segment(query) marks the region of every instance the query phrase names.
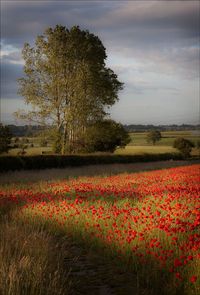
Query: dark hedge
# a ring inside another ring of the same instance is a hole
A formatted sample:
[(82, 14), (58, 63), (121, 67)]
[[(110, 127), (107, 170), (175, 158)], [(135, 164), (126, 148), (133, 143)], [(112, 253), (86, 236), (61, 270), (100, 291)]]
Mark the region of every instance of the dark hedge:
[(47, 155), (25, 156), (0, 156), (0, 172), (3, 172), (13, 170), (26, 170), (37, 169), (58, 168), (80, 166), (87, 165), (104, 164), (125, 163), (148, 162), (152, 161), (175, 160), (179, 160), (183, 159), (182, 155), (177, 153), (175, 154), (168, 153), (164, 154), (155, 154), (133, 155), (98, 155), (63, 155), (65, 156), (57, 155)]

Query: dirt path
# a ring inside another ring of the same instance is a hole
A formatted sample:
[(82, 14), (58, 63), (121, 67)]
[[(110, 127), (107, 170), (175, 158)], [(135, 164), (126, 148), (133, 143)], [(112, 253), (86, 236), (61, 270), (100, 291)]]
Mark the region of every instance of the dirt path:
[(199, 161), (175, 161), (171, 160), (169, 161), (164, 161), (143, 163), (123, 164), (112, 164), (96, 165), (77, 167), (69, 167), (61, 169), (57, 169), (55, 168), (51, 169), (39, 170), (13, 171), (13, 172), (0, 173), (0, 184), (4, 184), (11, 183), (20, 182), (24, 183), (25, 182), (48, 181), (61, 179), (65, 179), (82, 176), (86, 176), (109, 175), (121, 173), (128, 173), (153, 170), (172, 167), (182, 166), (187, 165), (191, 165), (196, 163), (200, 163)]

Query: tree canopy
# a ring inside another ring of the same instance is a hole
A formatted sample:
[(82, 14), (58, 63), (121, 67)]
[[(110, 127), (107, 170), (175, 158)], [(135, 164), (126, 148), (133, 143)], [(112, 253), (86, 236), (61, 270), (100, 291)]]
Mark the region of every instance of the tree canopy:
[(154, 130), (150, 131), (147, 135), (147, 142), (149, 142), (153, 143), (154, 146), (156, 142), (161, 140), (162, 137), (160, 131)]
[(105, 48), (98, 37), (86, 30), (81, 30), (77, 25), (69, 29), (58, 24), (55, 28), (48, 28), (43, 35), (37, 37), (33, 48), (28, 43), (24, 44), (22, 54), (25, 61), (24, 72), (24, 76), (19, 81), (19, 94), (24, 97), (25, 103), (32, 106), (32, 110), (26, 113), (20, 110), (16, 115), (26, 120), (36, 122), (44, 125), (50, 122), (55, 128), (55, 142), (58, 142), (57, 151), (64, 153), (67, 147), (69, 152), (74, 152), (75, 147), (74, 142), (77, 142), (84, 134), (89, 124), (103, 119), (106, 114), (105, 109), (109, 109), (118, 99), (118, 91), (123, 87), (122, 83), (118, 81), (117, 76), (112, 70), (105, 65), (106, 55)]

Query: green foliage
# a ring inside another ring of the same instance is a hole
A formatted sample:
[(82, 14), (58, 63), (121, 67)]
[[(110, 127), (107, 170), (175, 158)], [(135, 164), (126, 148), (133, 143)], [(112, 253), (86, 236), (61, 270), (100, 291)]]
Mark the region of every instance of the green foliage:
[(11, 142), (12, 135), (8, 126), (4, 126), (3, 124), (0, 124), (0, 153), (7, 152), (8, 152), (9, 148), (9, 146)]
[(148, 132), (147, 137), (147, 142), (149, 142), (153, 144), (154, 146), (156, 142), (160, 141), (162, 137), (160, 131), (155, 130), (151, 130), (153, 131)]
[(179, 150), (185, 158), (189, 157), (193, 147), (194, 147), (194, 145), (190, 140), (183, 138), (176, 138), (174, 142), (173, 147)]
[(25, 61), (24, 72), (24, 77), (19, 80), (19, 94), (25, 98), (25, 102), (33, 108), (30, 112), (19, 111), (16, 115), (22, 119), (35, 122), (44, 125), (50, 121), (60, 135), (56, 137), (54, 146), (57, 152), (65, 152), (67, 144), (71, 153), (75, 151), (74, 145), (82, 136), (89, 122), (94, 122), (102, 119), (105, 115), (105, 108), (114, 104), (118, 99), (118, 92), (122, 87), (122, 83), (118, 81), (117, 77), (113, 71), (105, 66), (106, 52), (101, 40), (96, 36), (88, 31), (81, 30), (78, 26), (74, 26), (70, 30), (63, 26), (58, 25), (54, 28), (48, 28), (43, 35), (36, 37), (35, 47), (31, 47), (27, 42), (24, 46), (22, 54)]
[(85, 148), (87, 152), (94, 152), (98, 151), (105, 152), (114, 152), (114, 150), (118, 147), (124, 147), (131, 141), (130, 137), (128, 133), (124, 128), (123, 125), (112, 120), (105, 120), (103, 121), (99, 121), (97, 122), (93, 125), (88, 128), (85, 135)]

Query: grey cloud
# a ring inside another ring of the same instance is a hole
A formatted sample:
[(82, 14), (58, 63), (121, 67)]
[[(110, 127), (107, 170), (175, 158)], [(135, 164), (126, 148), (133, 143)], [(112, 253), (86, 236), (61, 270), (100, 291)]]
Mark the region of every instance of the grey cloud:
[(21, 51), (19, 50), (12, 52), (8, 54), (6, 53), (2, 53), (2, 62), (6, 63), (5, 62), (13, 64), (23, 64), (23, 60), (22, 58)]
[(18, 87), (17, 83), (17, 79), (21, 77), (22, 77), (23, 74), (22, 69), (22, 65), (17, 64), (13, 64), (9, 62), (5, 59), (3, 57), (1, 64), (1, 98), (15, 98), (19, 97), (17, 94)]
[[(70, 27), (78, 23), (82, 28), (87, 29), (99, 35), (107, 49), (109, 55), (116, 54), (137, 59), (141, 65), (135, 72), (136, 76), (138, 71), (141, 73), (151, 72), (158, 73), (167, 73), (170, 75), (180, 75), (186, 79), (198, 77), (199, 51), (199, 26), (198, 28), (199, 18), (198, 9), (200, 5), (198, 1), (86, 1), (64, 1), (3, 1), (1, 14), (2, 18), (1, 32), (6, 44), (11, 44), (21, 49), (24, 42), (28, 42), (32, 43), (37, 35), (42, 33), (49, 26), (60, 24)], [(9, 97), (16, 96), (17, 86), (16, 79), (22, 75), (22, 66), (11, 64), (17, 61), (17, 52), (3, 57), (2, 72), (4, 75), (4, 84), (3, 93)], [(124, 80), (126, 89), (138, 94), (150, 91), (155, 91), (159, 87), (135, 82), (131, 85), (129, 81)], [(123, 79), (123, 72), (119, 61), (118, 67), (116, 64), (116, 71)], [(130, 70), (134, 72), (134, 64)], [(176, 90), (168, 89), (170, 91), (176, 93)], [(124, 65), (125, 72), (128, 66)]]
[(189, 35), (196, 36), (198, 35), (199, 13), (199, 9), (200, 5), (198, 1), (156, 1), (149, 1), (133, 2), (135, 3), (129, 1), (120, 6), (115, 8), (107, 13), (107, 18), (100, 24), (103, 26), (108, 26), (111, 28), (117, 26), (121, 28), (125, 27), (126, 28), (132, 26), (132, 29), (139, 27), (141, 31), (144, 29), (149, 33), (153, 30), (162, 30), (166, 31), (171, 30), (180, 30), (185, 31), (185, 33), (189, 32)]
[(172, 75), (178, 75), (185, 79), (194, 79), (199, 77), (199, 73), (200, 59), (199, 61), (200, 53), (200, 49), (196, 47), (190, 47), (170, 48), (167, 50), (162, 50), (155, 52), (149, 52), (144, 56), (140, 55), (140, 58), (143, 58), (144, 64), (144, 70), (149, 71), (160, 73), (164, 72), (165, 74)]
[(175, 87), (170, 87), (154, 84), (156, 83), (149, 83), (145, 81), (134, 81), (134, 80), (126, 83), (126, 87), (125, 91), (126, 93), (135, 94), (141, 95), (146, 94), (150, 95), (159, 91), (166, 91), (171, 95), (175, 95), (179, 94), (179, 89), (178, 89)]
[(69, 26), (79, 24), (83, 27), (92, 30), (96, 33), (101, 32), (104, 37), (108, 40), (110, 39), (123, 40), (129, 44), (129, 40), (133, 39), (134, 43), (130, 42), (130, 45), (141, 47), (142, 43), (148, 46), (153, 43), (166, 43), (177, 38), (180, 39), (196, 38), (198, 35), (198, 24), (199, 20), (198, 9), (198, 1), (177, 1), (173, 2), (165, 1), (134, 1), (136, 2), (128, 1), (89, 1), (85, 2), (81, 1), (68, 2), (56, 1), (23, 1), (19, 2), (3, 2), (2, 11), (2, 38), (6, 38), (8, 42), (19, 44), (32, 39), (38, 34), (42, 33), (47, 26), (53, 26), (58, 23)]
[(99, 18), (109, 9), (111, 9), (111, 5), (107, 4), (86, 2), (81, 1), (79, 2), (73, 1), (75, 2), (51, 1), (30, 1), (26, 2), (22, 1), (20, 2), (14, 1), (16, 2), (4, 2), (2, 9), (2, 24), (1, 29), (2, 39), (6, 40), (6, 43), (10, 44), (11, 43), (16, 45), (14, 46), (22, 46), (24, 42), (32, 42), (35, 37), (39, 34), (42, 34), (45, 29), (50, 26), (54, 26), (57, 24), (65, 25), (69, 27), (80, 24), (84, 28), (88, 28), (88, 22), (92, 23), (94, 19)]

